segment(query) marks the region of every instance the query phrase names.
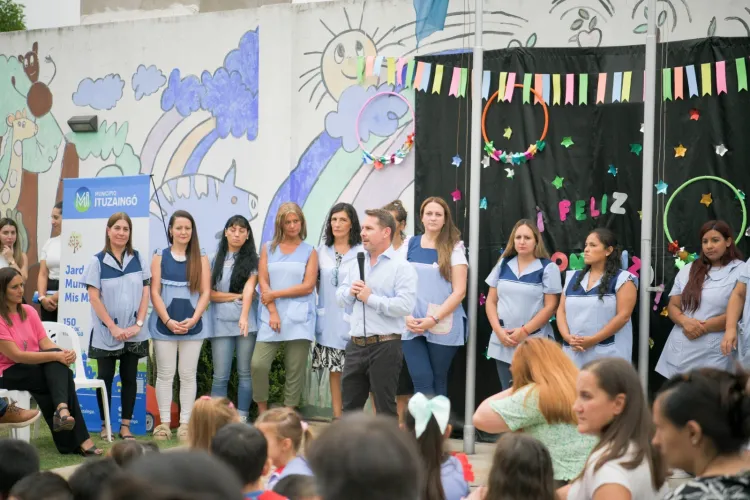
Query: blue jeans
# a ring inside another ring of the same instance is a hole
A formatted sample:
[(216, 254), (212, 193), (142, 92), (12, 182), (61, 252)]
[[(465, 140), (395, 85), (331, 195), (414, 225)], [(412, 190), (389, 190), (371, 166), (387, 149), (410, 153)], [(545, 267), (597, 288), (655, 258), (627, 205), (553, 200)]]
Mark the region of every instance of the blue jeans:
[(235, 351), (237, 355), (237, 368), (239, 380), (238, 391), (238, 412), (240, 416), (248, 416), (252, 397), (251, 362), (256, 341), (256, 332), (249, 332), (247, 337), (239, 336), (211, 338), (213, 365), (213, 378), (211, 392), (211, 397), (226, 397)]
[(495, 360), (499, 378), (500, 379), (501, 387), (503, 391), (510, 388), (512, 385), (512, 375), (510, 369), (510, 364), (499, 360)]
[(427, 342), (424, 336), (402, 341), (403, 355), (413, 382), (415, 393), (420, 392), (428, 396), (439, 395), (447, 396), (448, 374), (453, 359), (460, 346), (446, 346)]

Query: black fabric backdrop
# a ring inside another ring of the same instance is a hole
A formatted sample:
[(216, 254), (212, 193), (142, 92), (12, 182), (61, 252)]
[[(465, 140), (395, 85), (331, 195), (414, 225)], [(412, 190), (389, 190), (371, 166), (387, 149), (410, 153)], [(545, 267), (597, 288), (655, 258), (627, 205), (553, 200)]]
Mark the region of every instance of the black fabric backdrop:
[[(578, 105), (578, 80), (576, 76), (575, 105), (549, 105), (550, 122), (546, 149), (528, 163), (514, 166), (515, 178), (507, 178), (506, 165), (494, 161), (481, 172), (481, 196), (487, 199), (487, 210), (480, 210), (479, 259), (480, 292), (488, 292), (484, 279), (498, 259), (516, 220), (523, 218), (537, 219), (537, 207), (544, 213), (544, 242), (549, 251), (580, 252), (589, 230), (604, 225), (617, 233), (620, 246), (636, 257), (640, 252), (640, 226), (642, 158), (630, 152), (630, 144), (642, 144), (643, 102), (611, 103), (612, 72), (633, 71), (631, 96), (641, 102), (645, 46), (588, 49), (520, 48), (485, 52), (484, 69), (494, 72), (491, 93), (497, 90), (499, 72), (518, 72), (516, 83), (523, 83), (523, 73), (561, 74), (564, 87), (566, 73), (589, 73), (588, 105)], [(712, 95), (665, 102), (661, 100), (661, 70), (658, 79), (657, 127), (654, 184), (663, 178), (669, 185), (668, 197), (686, 180), (701, 175), (719, 176), (750, 193), (750, 144), (745, 126), (750, 105), (750, 92), (738, 92), (734, 58), (750, 56), (750, 38), (714, 38), (658, 45), (658, 68), (695, 65), (700, 92), (701, 84), (700, 64), (726, 60), (727, 94), (716, 95), (715, 79)], [(446, 76), (441, 94), (416, 92), (415, 211), (427, 196), (440, 195), (450, 202), (453, 190), (460, 189), (463, 199), (453, 204), (453, 216), (468, 246), (468, 215), (466, 211), (469, 195), (471, 89), (461, 100), (447, 94)], [(689, 252), (700, 252), (698, 229), (707, 219), (725, 219), (738, 233), (742, 219), (740, 204), (730, 189), (715, 181), (698, 181), (677, 194), (669, 213), (669, 231)], [(511, 103), (493, 102), (486, 118), (487, 134), (498, 149), (523, 151), (539, 137), (544, 123), (541, 105), (522, 104), (522, 90), (517, 88)], [(667, 196), (654, 194), (654, 252), (655, 284), (665, 283), (666, 291), (650, 319), (654, 347), (650, 350), (651, 390), (662, 381), (653, 370), (673, 323), (660, 315), (677, 270), (672, 256), (667, 253), (662, 221)], [(494, 362), (485, 357), (491, 329), (481, 305), (469, 304), (479, 309), (477, 344), (477, 403), (500, 389)], [(453, 364), (448, 388), (455, 418), (462, 420), (464, 406), (465, 350), (460, 351)], [(599, 211), (603, 193), (612, 204), (614, 191), (628, 194), (624, 215), (608, 212), (592, 219), (589, 200), (593, 196)], [(418, 60), (451, 67), (471, 67), (471, 54), (419, 57)], [(598, 73), (609, 73), (606, 104), (595, 105)], [(572, 203), (566, 221), (559, 220), (558, 203), (565, 198)], [(575, 200), (586, 200), (585, 220), (575, 220)], [(633, 356), (637, 359), (638, 305), (632, 318), (635, 330)], [(711, 193), (714, 201), (708, 208), (698, 202), (704, 193)], [(682, 144), (688, 149), (684, 158), (676, 158), (674, 148)], [(730, 150), (722, 157), (715, 154), (715, 146), (722, 143)], [(551, 183), (559, 175), (565, 179), (559, 191)], [(560, 142), (569, 135), (575, 144), (566, 149)], [(464, 160), (459, 168), (451, 164), (456, 153)], [(504, 129), (509, 126), (513, 132), (510, 140), (502, 138)], [(700, 111), (700, 120), (690, 120), (691, 109)], [(615, 177), (607, 173), (611, 164), (619, 170)], [(684, 96), (688, 97), (687, 76), (684, 77)], [(747, 256), (745, 239), (738, 244)]]

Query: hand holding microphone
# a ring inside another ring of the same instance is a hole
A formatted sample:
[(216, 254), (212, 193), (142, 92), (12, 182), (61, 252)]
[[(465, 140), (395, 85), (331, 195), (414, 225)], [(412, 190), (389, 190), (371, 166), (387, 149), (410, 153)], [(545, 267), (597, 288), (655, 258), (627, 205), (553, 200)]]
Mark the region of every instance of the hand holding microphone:
[(370, 288), (365, 284), (364, 277), (365, 252), (358, 252), (357, 257), (360, 279), (352, 283), (351, 290), (351, 294), (357, 298), (357, 299), (365, 304), (371, 293)]

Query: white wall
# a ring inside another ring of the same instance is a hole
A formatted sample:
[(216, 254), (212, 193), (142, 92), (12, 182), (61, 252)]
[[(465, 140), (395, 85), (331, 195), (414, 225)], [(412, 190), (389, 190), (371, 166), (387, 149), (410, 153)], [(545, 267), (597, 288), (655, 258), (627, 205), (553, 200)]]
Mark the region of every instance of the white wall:
[(44, 29), (78, 25), (80, 22), (80, 0), (22, 0), (18, 3), (24, 4), (24, 11), (26, 18), (26, 25), (28, 30)]

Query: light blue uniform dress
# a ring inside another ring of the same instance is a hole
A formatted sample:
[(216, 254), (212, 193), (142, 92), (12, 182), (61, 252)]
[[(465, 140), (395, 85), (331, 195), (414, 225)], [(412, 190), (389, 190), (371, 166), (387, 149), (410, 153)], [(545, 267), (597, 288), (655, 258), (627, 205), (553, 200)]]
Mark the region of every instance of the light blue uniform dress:
[[(447, 395), (447, 383), (448, 371), (459, 346), (464, 345), (466, 338), (466, 314), (461, 303), (450, 316), (444, 317), (434, 329), (422, 334), (415, 334), (405, 329), (402, 335), (402, 346), (405, 360), (414, 385), (414, 391), (426, 394)], [(407, 260), (417, 272), (417, 302), (411, 315), (415, 318), (425, 318), (434, 314), (452, 293), (452, 283), (441, 276), (438, 261), (438, 253), (436, 249), (421, 247), (422, 234), (411, 238), (408, 243)], [(463, 242), (457, 242), (451, 255), (451, 266), (468, 265)]]
[[(617, 275), (612, 278), (601, 300), (599, 298), (599, 289), (601, 285), (601, 280), (597, 280), (593, 287), (587, 291), (589, 273), (585, 274), (578, 289), (574, 289), (578, 275), (583, 271), (568, 271), (564, 288), (565, 300), (565, 313), (570, 334), (588, 337), (595, 335), (616, 316), (617, 300), (616, 294), (625, 283), (631, 281), (638, 287), (637, 277), (625, 270), (618, 270)], [(632, 362), (632, 347), (633, 341), (632, 322), (629, 318), (627, 323), (613, 335), (583, 352), (574, 351), (567, 343), (563, 341), (563, 351), (576, 365), (579, 369), (591, 361), (605, 357), (618, 357)]]
[(744, 283), (749, 290), (746, 292), (742, 315), (737, 328), (737, 356), (743, 367), (748, 368), (750, 365), (750, 260), (749, 260), (741, 266), (741, 270), (737, 281)]
[[(343, 273), (346, 265), (357, 258), (357, 253), (364, 250), (361, 245), (354, 246), (345, 254), (339, 258), (333, 248), (322, 244), (317, 249), (319, 261), (319, 278), (317, 302), (317, 318), (315, 330), (315, 338), (317, 345), (332, 350), (340, 351), (334, 355), (340, 359), (317, 359), (324, 355), (314, 356), (314, 368), (322, 367), (334, 371), (342, 371), (344, 351), (350, 338), (350, 330), (349, 317), (352, 307), (343, 308), (338, 305), (336, 297), (336, 291), (340, 283), (340, 273)], [(332, 357), (333, 353), (328, 352), (328, 358)], [(316, 367), (316, 361), (321, 365)]]
[[(281, 322), (280, 332), (276, 332), (269, 326), (270, 314), (266, 306), (261, 303), (259, 307), (260, 323), (258, 333), (258, 342), (279, 342), (295, 340), (314, 341), (316, 312), (315, 293), (304, 296), (291, 298), (281, 298), (274, 300)], [(279, 246), (272, 252), (269, 244), (266, 244), (269, 285), (272, 290), (281, 290), (301, 284), (304, 280), (306, 266), (311, 254), (315, 250), (308, 243), (302, 242), (290, 255), (283, 254)]]
[[(562, 292), (561, 276), (558, 266), (548, 259), (537, 259), (532, 262), (519, 274), (517, 255), (509, 259), (500, 259), (488, 276), (485, 281), (489, 286), (497, 289), (497, 311), (501, 326), (506, 329), (520, 328), (538, 314), (544, 306), (544, 296), (550, 294), (558, 294)], [(497, 362), (499, 376), (503, 390), (510, 388), (511, 379), (509, 367), (516, 349), (504, 346), (493, 332), (490, 337), (487, 355)], [(530, 333), (529, 337), (538, 337), (554, 339), (554, 333), (550, 323), (546, 323), (541, 329)]]
[[(688, 339), (680, 326), (675, 325), (671, 331), (655, 369), (656, 372), (667, 378), (695, 369), (708, 367), (731, 371), (734, 363), (734, 356), (724, 356), (721, 352), (721, 341), (725, 331), (708, 333), (694, 340)], [(745, 264), (740, 260), (733, 260), (725, 266), (711, 269), (705, 279), (701, 293), (701, 301), (697, 310), (683, 313), (688, 317), (703, 321), (726, 313), (729, 298)], [(688, 282), (690, 270), (693, 264), (691, 262), (678, 272), (669, 296), (681, 295)]]

